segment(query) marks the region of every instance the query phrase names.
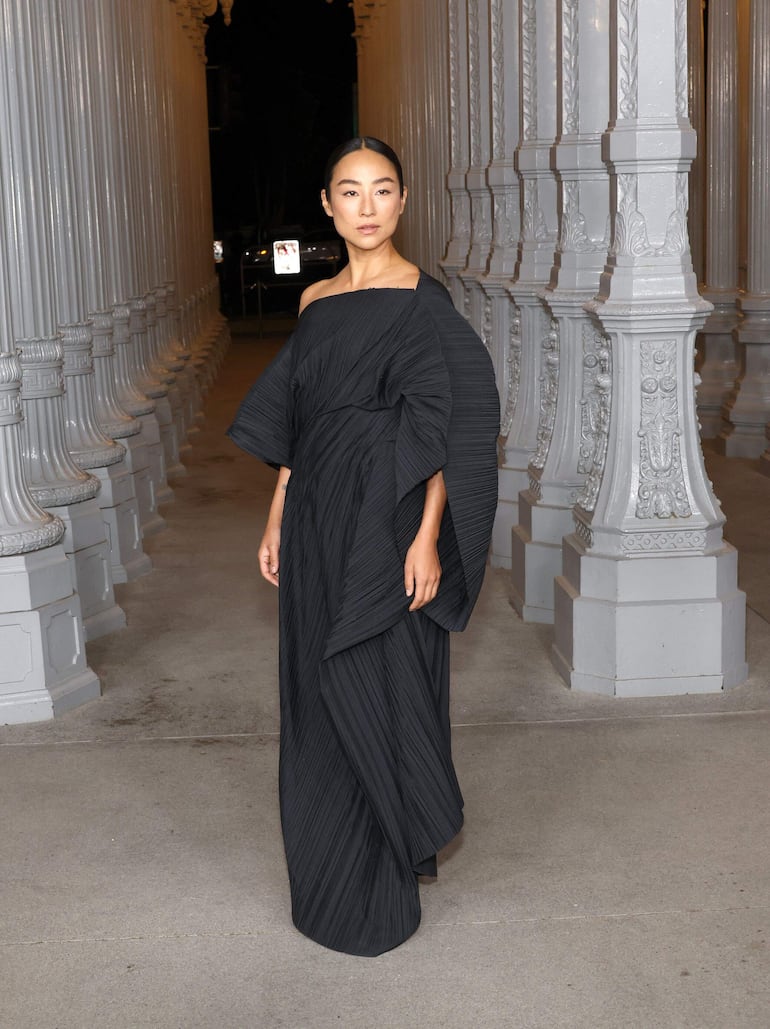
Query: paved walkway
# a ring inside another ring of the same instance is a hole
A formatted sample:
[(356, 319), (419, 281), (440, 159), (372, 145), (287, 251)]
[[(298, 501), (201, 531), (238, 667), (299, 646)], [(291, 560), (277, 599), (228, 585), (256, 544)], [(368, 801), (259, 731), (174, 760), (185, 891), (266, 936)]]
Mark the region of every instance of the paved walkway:
[(472, 627), (454, 641), (453, 717), (456, 764), (466, 800), (467, 828), (442, 857), (439, 879), (423, 888), (424, 925), (404, 946), (377, 959), (358, 959), (325, 951), (292, 930), (277, 811), (276, 595), (257, 575), (255, 555), (274, 475), (233, 447), (222, 433), (240, 397), (278, 341), (236, 335), (174, 502), (163, 509), (169, 528), (147, 542), (155, 571), (117, 590), (129, 628), (88, 646), (89, 662), (103, 680), (103, 698), (52, 723), (0, 729), (0, 851), (3, 886), (0, 914), (0, 1028), (5, 1029), (189, 1029), (726, 1029), (766, 1029), (770, 1022), (770, 626), (770, 482), (745, 462), (709, 458), (709, 469), (728, 516), (728, 536), (741, 547), (741, 580), (749, 592), (749, 683), (722, 696), (620, 701), (568, 692), (549, 661), (550, 628), (520, 623), (508, 604), (506, 574), (489, 573)]

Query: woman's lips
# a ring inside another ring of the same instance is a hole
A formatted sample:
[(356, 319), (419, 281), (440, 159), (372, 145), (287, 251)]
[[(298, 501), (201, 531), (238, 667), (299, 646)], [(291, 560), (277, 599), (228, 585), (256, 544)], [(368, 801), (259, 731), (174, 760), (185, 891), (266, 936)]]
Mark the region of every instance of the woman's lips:
[(364, 225), (358, 226), (358, 231), (366, 235), (372, 234), (378, 230), (379, 226), (375, 225), (368, 224)]

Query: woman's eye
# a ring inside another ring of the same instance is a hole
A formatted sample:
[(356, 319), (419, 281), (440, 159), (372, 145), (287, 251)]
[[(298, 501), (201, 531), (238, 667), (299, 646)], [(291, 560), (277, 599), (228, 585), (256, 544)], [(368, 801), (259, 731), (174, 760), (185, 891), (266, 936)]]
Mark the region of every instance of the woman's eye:
[(355, 196), (357, 195), (356, 191), (352, 190), (348, 190), (343, 193), (343, 196), (349, 197), (351, 196)]
[(381, 195), (385, 196), (390, 195), (391, 190), (383, 188), (378, 191), (378, 194)]

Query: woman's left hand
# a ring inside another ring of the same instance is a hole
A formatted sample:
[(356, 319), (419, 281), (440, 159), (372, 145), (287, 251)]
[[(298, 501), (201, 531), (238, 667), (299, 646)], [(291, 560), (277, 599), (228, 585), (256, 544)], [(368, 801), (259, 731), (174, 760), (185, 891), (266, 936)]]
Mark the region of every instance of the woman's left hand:
[(404, 568), (404, 577), (406, 594), (413, 599), (408, 611), (416, 611), (434, 599), (438, 591), (442, 571), (435, 541), (431, 539), (422, 537), (418, 534), (407, 552)]

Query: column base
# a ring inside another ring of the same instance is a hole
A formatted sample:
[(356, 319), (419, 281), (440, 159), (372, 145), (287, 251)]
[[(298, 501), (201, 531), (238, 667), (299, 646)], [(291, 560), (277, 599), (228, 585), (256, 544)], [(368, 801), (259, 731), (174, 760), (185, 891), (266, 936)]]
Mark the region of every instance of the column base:
[(511, 568), (512, 553), (511, 546), (511, 531), (519, 522), (519, 494), (528, 486), (528, 472), (526, 467), (522, 468), (510, 467), (507, 454), (505, 465), (498, 470), (498, 493), (499, 497), (492, 537), (492, 549), (491, 564), (496, 567)]
[(105, 523), (97, 499), (81, 503), (48, 509), (65, 523), (65, 533), (62, 544), (71, 568), (73, 586), (79, 597), (85, 640), (93, 640), (104, 634), (123, 628), (126, 624), (126, 615), (115, 601), (111, 569), (110, 548), (107, 540)]
[[(176, 464), (167, 468), (167, 478), (171, 479), (184, 477), (188, 474), (187, 469), (181, 461), (180, 459)], [(188, 445), (186, 449), (187, 454), (192, 448)], [(181, 448), (180, 450), (180, 458), (181, 456)], [(173, 492), (170, 489), (169, 492)]]
[[(113, 583), (125, 583), (151, 571), (152, 567), (150, 559), (143, 551), (138, 501), (134, 492), (133, 477), (128, 464), (125, 460), (115, 465), (93, 470), (101, 482), (101, 489), (97, 498), (106, 529), (110, 550), (110, 558)], [(123, 443), (128, 447), (128, 440)]]
[(737, 588), (737, 552), (727, 543), (718, 553), (708, 555), (613, 558), (591, 554), (573, 534), (563, 541), (563, 574), (556, 578), (554, 663), (560, 675), (572, 689), (619, 697), (639, 697), (718, 692), (743, 683), (748, 673), (745, 657), (745, 594)]
[(764, 427), (757, 427), (756, 431), (742, 431), (740, 427), (733, 427), (731, 432), (722, 431), (715, 439), (714, 446), (717, 453), (727, 457), (740, 457), (753, 459), (760, 457), (767, 446), (767, 438), (764, 432)]
[(721, 408), (710, 409), (705, 407), (698, 407), (697, 414), (700, 430), (700, 437), (704, 440), (712, 440), (719, 436), (723, 423), (721, 412)]
[(148, 536), (165, 529), (165, 521), (158, 511), (158, 506), (166, 490), (170, 492), (166, 475), (165, 457), (161, 440), (158, 421), (154, 413), (138, 416), (143, 426), (139, 439), (146, 444), (146, 456), (148, 464), (147, 493), (147, 511), (144, 505), (140, 506), (142, 520), (141, 525), (143, 536)]
[(46, 720), (100, 696), (100, 680), (86, 664), (80, 600), (72, 590), (69, 562), (61, 544), (41, 551), (0, 559), (0, 650), (4, 656), (0, 668), (0, 725)]
[(512, 603), (523, 621), (550, 624), (554, 621), (554, 580), (562, 571), (562, 540), (573, 528), (572, 509), (543, 503), (529, 490), (524, 490), (519, 497), (519, 523), (512, 531)]
[[(170, 503), (175, 499), (173, 491), (167, 483), (166, 486), (158, 491), (156, 497), (158, 506)], [(145, 536), (155, 531), (159, 531), (159, 528), (150, 528), (145, 531)]]
[(511, 533), (518, 520), (518, 505), (501, 498), (498, 503), (492, 534), (490, 561), (492, 567), (510, 569), (512, 560), (511, 545)]

